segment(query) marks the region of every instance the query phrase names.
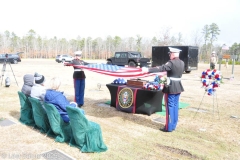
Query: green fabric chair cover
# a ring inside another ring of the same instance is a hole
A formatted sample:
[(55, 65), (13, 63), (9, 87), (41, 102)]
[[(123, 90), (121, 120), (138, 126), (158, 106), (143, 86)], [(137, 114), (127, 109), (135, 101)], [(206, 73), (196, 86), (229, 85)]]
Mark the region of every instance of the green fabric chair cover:
[(65, 123), (62, 119), (58, 111), (54, 105), (49, 103), (46, 103), (45, 101), (44, 105), (46, 109), (47, 114), (50, 124), (52, 130), (56, 136), (55, 141), (58, 142), (69, 142), (71, 140), (72, 136), (72, 132), (71, 128), (70, 123)]
[(19, 121), (24, 124), (30, 126), (34, 126), (35, 124), (33, 116), (32, 108), (31, 104), (25, 94), (19, 91), (18, 90), (18, 94), (20, 102), (21, 107), (20, 112), (20, 117)]
[(84, 114), (82, 114), (79, 108), (75, 107), (76, 108), (68, 106), (67, 105), (66, 109), (69, 116), (70, 122), (72, 128), (74, 141), (71, 141), (70, 145), (72, 145), (80, 149), (82, 153), (83, 152), (103, 152), (107, 150), (107, 146), (104, 144), (102, 136), (102, 132), (99, 124), (98, 124), (94, 122), (88, 121)]
[(36, 125), (39, 130), (40, 128), (40, 132), (50, 134), (52, 133), (48, 118), (47, 114), (45, 110), (42, 106), (41, 102), (37, 99), (36, 98), (28, 97), (29, 100), (32, 106), (33, 113), (33, 117)]

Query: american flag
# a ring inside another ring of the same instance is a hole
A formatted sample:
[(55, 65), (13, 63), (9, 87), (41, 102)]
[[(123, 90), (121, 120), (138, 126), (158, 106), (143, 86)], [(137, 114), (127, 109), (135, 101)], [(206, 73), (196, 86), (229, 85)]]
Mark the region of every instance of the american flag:
[(166, 75), (166, 72), (150, 73), (146, 73), (142, 72), (142, 69), (140, 68), (125, 67), (121, 66), (114, 65), (102, 64), (89, 64), (87, 65), (73, 65), (74, 67), (88, 70), (94, 72), (110, 76), (117, 77), (134, 78), (139, 78), (152, 76), (157, 74), (158, 75)]

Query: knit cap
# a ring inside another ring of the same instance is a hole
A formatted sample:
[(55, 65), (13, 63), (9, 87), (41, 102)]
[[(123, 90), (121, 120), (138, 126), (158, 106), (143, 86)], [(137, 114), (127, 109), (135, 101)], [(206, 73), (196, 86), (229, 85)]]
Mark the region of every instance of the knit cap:
[(36, 85), (37, 84), (43, 84), (45, 81), (45, 77), (44, 76), (39, 74), (36, 72), (34, 75)]

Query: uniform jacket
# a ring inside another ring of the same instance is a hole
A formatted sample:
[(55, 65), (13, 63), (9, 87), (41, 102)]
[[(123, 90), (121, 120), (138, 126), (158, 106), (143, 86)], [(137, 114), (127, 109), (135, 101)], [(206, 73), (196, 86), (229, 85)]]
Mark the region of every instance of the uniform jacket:
[[(85, 74), (83, 70), (79, 71), (74, 71), (73, 76), (74, 79), (85, 79), (86, 78)], [(86, 65), (89, 63), (82, 61), (84, 60), (80, 60), (74, 59), (74, 61), (73, 59), (71, 63), (70, 61), (70, 64), (77, 65)], [(74, 69), (79, 69), (81, 68), (74, 67)]]
[(34, 84), (34, 76), (30, 74), (25, 74), (27, 75), (24, 75), (23, 79), (24, 83), (22, 87), (21, 92), (25, 94), (26, 96), (30, 96), (31, 92), (31, 89)]
[[(149, 70), (150, 74), (152, 72), (161, 72), (166, 71), (167, 73), (167, 77), (177, 78), (181, 78), (184, 71), (184, 62), (178, 58), (173, 58), (175, 59), (170, 60), (165, 64), (161, 66), (153, 68), (150, 68)], [(176, 94), (180, 93), (184, 91), (181, 81), (182, 80), (170, 80), (170, 82), (168, 86), (170, 88), (167, 90), (163, 90), (164, 93), (175, 94)]]
[(213, 55), (210, 59), (210, 62), (214, 64), (216, 64), (217, 60), (218, 59), (214, 56)]
[(69, 122), (69, 118), (66, 110), (66, 106), (68, 106), (77, 107), (73, 104), (70, 104), (70, 103), (67, 99), (63, 94), (63, 92), (61, 92), (54, 90), (46, 90), (45, 98), (45, 102), (53, 104), (56, 107), (64, 122), (68, 123)]

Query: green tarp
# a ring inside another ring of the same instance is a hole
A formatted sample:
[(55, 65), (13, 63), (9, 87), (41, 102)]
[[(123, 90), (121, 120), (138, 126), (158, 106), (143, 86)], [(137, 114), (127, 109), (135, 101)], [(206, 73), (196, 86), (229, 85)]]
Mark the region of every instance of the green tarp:
[[(164, 102), (162, 104), (162, 112), (157, 112), (155, 113), (163, 116), (167, 115), (166, 114), (166, 112)], [(189, 104), (181, 102), (179, 102), (179, 109), (185, 108), (189, 106)]]
[(111, 103), (110, 99), (109, 101), (108, 101), (104, 103), (110, 105)]

